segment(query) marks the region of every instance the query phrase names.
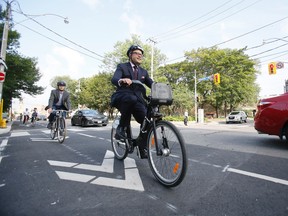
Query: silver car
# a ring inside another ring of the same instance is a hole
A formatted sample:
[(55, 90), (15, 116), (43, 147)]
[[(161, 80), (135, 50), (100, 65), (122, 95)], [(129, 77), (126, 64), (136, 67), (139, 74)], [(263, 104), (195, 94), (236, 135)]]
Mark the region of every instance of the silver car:
[(246, 124), (247, 120), (247, 116), (245, 112), (243, 111), (232, 111), (226, 118), (226, 124), (229, 124), (231, 122), (235, 122), (240, 123), (245, 122)]

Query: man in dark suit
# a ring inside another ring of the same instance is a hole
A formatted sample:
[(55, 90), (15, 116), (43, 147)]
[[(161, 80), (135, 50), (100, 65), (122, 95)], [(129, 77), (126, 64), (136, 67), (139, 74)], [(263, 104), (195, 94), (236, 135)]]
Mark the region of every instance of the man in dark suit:
[(56, 113), (51, 110), (61, 109), (59, 110), (65, 110), (69, 111), (71, 109), (70, 94), (65, 90), (66, 84), (64, 81), (58, 81), (57, 84), (57, 89), (52, 90), (50, 96), (48, 103), (48, 113), (50, 113), (49, 118), (48, 116), (49, 122), (47, 128), (51, 129), (52, 124)]
[[(131, 114), (133, 115), (136, 121), (140, 124), (142, 124), (146, 114), (146, 108), (141, 98), (141, 90), (131, 87), (132, 80), (138, 80), (150, 88), (153, 82), (153, 80), (149, 77), (148, 72), (144, 69), (139, 66), (142, 62), (144, 51), (140, 46), (136, 45), (132, 45), (127, 51), (127, 55), (129, 58), (129, 62), (118, 64), (115, 72), (113, 76), (111, 81), (117, 88), (116, 92), (117, 92), (115, 100), (113, 106), (117, 108), (121, 112), (121, 117), (119, 125), (116, 131), (115, 139), (120, 139), (125, 137), (125, 128), (130, 125), (131, 118)], [(141, 154), (146, 151), (145, 146), (139, 145), (139, 149)], [(146, 156), (141, 155), (142, 158)]]

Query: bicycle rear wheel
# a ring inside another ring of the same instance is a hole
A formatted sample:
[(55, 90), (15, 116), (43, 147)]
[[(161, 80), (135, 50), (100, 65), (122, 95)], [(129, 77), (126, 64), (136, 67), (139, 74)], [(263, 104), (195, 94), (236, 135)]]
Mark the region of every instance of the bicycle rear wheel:
[(52, 140), (55, 138), (57, 129), (56, 121), (55, 120), (52, 124), (50, 131), (50, 136)]
[(58, 121), (59, 121), (58, 124), (57, 136), (58, 140), (59, 143), (63, 143), (66, 137), (66, 126), (65, 119), (63, 118), (59, 118)]
[(118, 160), (123, 160), (127, 157), (128, 153), (128, 150), (126, 142), (123, 139), (123, 141), (115, 139), (116, 129), (117, 128), (112, 127), (111, 134), (111, 141), (112, 147), (114, 154), (115, 158), (120, 159)]
[[(184, 140), (181, 134), (178, 130), (172, 123), (165, 121), (160, 121), (156, 123), (156, 135), (152, 127), (150, 130), (148, 136), (148, 158), (149, 164), (153, 174), (159, 182), (165, 186), (169, 187), (173, 187), (179, 185), (183, 180), (186, 174), (187, 166), (187, 159), (185, 145)], [(160, 155), (157, 155), (156, 142), (156, 136), (159, 151)]]

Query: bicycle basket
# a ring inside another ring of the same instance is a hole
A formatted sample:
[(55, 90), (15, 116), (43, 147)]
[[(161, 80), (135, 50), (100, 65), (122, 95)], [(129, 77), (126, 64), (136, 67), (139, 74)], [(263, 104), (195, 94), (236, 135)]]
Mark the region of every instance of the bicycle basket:
[(173, 101), (172, 94), (172, 89), (170, 85), (169, 84), (161, 83), (154, 82), (153, 84), (152, 82), (151, 93), (151, 104), (154, 105), (171, 105)]

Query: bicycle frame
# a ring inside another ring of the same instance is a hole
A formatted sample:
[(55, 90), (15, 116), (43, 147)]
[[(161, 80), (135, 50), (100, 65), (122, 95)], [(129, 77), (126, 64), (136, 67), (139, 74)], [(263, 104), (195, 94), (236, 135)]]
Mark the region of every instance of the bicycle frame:
[[(54, 113), (55, 111), (55, 116), (53, 121), (53, 125), (51, 129), (51, 138), (54, 139), (57, 132), (57, 138), (59, 142), (59, 143), (63, 143), (65, 139), (66, 135), (66, 131), (65, 116), (64, 112), (68, 112), (65, 110), (53, 110)], [(63, 128), (61, 128), (61, 120), (63, 123)], [(63, 131), (60, 131), (61, 130)]]

